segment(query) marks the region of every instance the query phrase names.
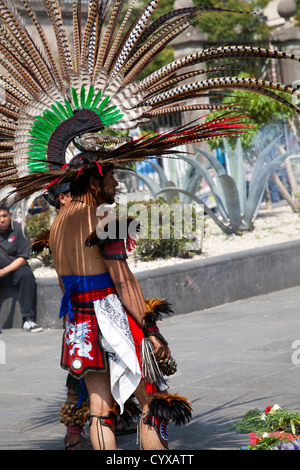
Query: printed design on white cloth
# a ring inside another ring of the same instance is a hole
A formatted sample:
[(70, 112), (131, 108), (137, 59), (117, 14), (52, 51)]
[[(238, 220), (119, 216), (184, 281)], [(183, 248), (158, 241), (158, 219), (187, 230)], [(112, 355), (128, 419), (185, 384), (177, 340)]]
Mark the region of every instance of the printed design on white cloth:
[(133, 342), (130, 328), (127, 317), (125, 313), (123, 305), (120, 301), (118, 296), (114, 295), (109, 295), (100, 301), (101, 308), (107, 318), (119, 331), (122, 336), (126, 338), (129, 342), (133, 344)]
[(110, 294), (106, 297), (93, 302), (97, 319), (101, 334), (103, 347), (107, 353), (109, 361), (110, 377), (112, 395), (120, 407), (120, 412), (122, 415), (124, 408), (124, 404), (126, 401), (136, 389), (141, 379), (141, 371), (136, 352), (135, 346), (126, 312), (122, 303), (118, 295), (114, 294)]
[(66, 321), (66, 328), (65, 332), (66, 338), (66, 343), (72, 346), (68, 353), (72, 356), (76, 354), (76, 348), (78, 356), (87, 358), (91, 360), (94, 358), (89, 354), (92, 349), (92, 344), (89, 340), (89, 335), (91, 331), (91, 321), (87, 321), (75, 324), (69, 321)]

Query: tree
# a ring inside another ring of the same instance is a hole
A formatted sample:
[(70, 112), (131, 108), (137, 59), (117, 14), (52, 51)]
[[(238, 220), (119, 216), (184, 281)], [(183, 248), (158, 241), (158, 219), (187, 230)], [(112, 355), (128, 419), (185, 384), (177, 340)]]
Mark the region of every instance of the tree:
[[(270, 29), (266, 24), (261, 15), (255, 14), (255, 15), (227, 12), (217, 13), (209, 13), (201, 15), (197, 24), (208, 36), (208, 40), (224, 43), (224, 38), (228, 41), (234, 41), (239, 42), (241, 38), (253, 38), (256, 40), (264, 40), (268, 38), (270, 33)], [(193, 0), (196, 6), (202, 5), (211, 6), (218, 8), (222, 8), (235, 11), (252, 12), (258, 13), (270, 2), (266, 0)]]
[[(229, 41), (235, 41), (236, 43), (245, 42), (244, 39), (258, 41), (264, 41), (268, 39), (270, 34), (270, 30), (263, 19), (262, 15), (255, 15), (236, 13), (217, 12), (209, 13), (204, 12), (199, 14), (199, 18), (195, 25), (208, 35), (208, 41), (224, 44), (224, 38)], [(220, 8), (236, 11), (251, 12), (257, 12), (268, 4), (270, 0), (193, 0), (196, 6), (204, 6)], [(170, 45), (163, 52), (159, 54), (155, 60), (151, 62), (150, 69), (146, 68), (140, 78), (151, 72), (156, 70), (174, 58), (173, 49)], [(159, 16), (173, 9), (175, 0), (164, 0), (157, 7), (154, 17)], [(135, 9), (133, 13), (137, 15), (139, 10)]]
[[(262, 126), (274, 121), (278, 120), (286, 122), (292, 119), (296, 114), (286, 106), (275, 100), (263, 95), (237, 90), (232, 92), (223, 99), (223, 104), (236, 103), (240, 104), (241, 109), (235, 114), (243, 115), (243, 109), (247, 110), (247, 116), (250, 117), (245, 119), (254, 125), (244, 133), (241, 134), (241, 142), (245, 151), (251, 146), (253, 138), (260, 128)], [(212, 149), (218, 148), (220, 145), (221, 139), (211, 140), (209, 144)], [(211, 115), (210, 113), (209, 119), (223, 114), (225, 111), (219, 111)], [(231, 145), (233, 145), (237, 138), (228, 138)], [(285, 99), (290, 100), (289, 96), (285, 95)]]

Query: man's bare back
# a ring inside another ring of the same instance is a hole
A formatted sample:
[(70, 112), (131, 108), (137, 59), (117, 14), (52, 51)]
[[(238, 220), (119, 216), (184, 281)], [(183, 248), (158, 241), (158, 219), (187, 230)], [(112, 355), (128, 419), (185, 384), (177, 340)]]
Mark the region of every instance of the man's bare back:
[(70, 206), (57, 216), (51, 228), (50, 237), (49, 242), (54, 261), (55, 267), (59, 277), (69, 275), (81, 275), (87, 276), (100, 274), (108, 271), (101, 256), (99, 248), (96, 246), (88, 248), (85, 247), (85, 242), (90, 233), (95, 230), (98, 222), (96, 215), (97, 207), (92, 207), (84, 202), (72, 201)]

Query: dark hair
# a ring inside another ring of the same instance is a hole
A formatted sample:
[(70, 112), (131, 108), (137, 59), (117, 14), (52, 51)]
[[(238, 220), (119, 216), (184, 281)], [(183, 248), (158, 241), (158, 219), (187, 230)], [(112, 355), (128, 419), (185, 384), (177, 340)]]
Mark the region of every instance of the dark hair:
[(43, 195), (43, 196), (46, 201), (52, 206), (56, 208), (55, 209), (59, 210), (60, 208), (59, 194), (58, 194), (54, 196), (49, 192)]
[(1, 211), (5, 211), (9, 212), (9, 208), (7, 204), (3, 202), (0, 202), (0, 209)]
[(107, 171), (111, 170), (113, 167), (113, 165), (108, 165), (102, 166), (100, 163), (99, 166), (95, 160), (95, 152), (82, 152), (76, 156), (70, 161), (69, 166), (71, 168), (78, 168), (79, 172), (76, 178), (70, 182), (70, 192), (72, 196), (78, 196), (87, 192), (89, 188), (89, 181), (91, 176), (96, 177), (101, 183)]
[(57, 186), (51, 187), (48, 189), (47, 193), (43, 195), (44, 198), (48, 203), (49, 204), (54, 207), (58, 210), (60, 209), (60, 204), (59, 195), (62, 194), (68, 194), (70, 191), (70, 185), (69, 183), (65, 183)]

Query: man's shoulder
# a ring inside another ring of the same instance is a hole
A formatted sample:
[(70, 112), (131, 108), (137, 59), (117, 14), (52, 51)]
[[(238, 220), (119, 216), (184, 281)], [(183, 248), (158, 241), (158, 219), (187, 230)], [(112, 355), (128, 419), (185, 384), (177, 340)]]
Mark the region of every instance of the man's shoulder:
[(8, 236), (14, 236), (15, 241), (18, 243), (23, 243), (25, 239), (28, 243), (29, 241), (29, 235), (27, 230), (25, 224), (19, 222), (13, 221), (11, 225), (11, 229), (8, 233)]
[(11, 224), (10, 230), (15, 233), (18, 234), (24, 233), (24, 235), (27, 231), (25, 226), (26, 225), (16, 221), (12, 221)]
[(22, 223), (14, 220), (12, 220), (11, 223), (11, 229), (14, 230), (21, 230), (22, 226)]

